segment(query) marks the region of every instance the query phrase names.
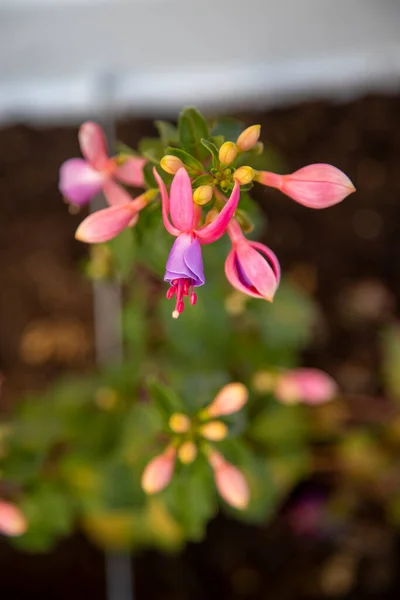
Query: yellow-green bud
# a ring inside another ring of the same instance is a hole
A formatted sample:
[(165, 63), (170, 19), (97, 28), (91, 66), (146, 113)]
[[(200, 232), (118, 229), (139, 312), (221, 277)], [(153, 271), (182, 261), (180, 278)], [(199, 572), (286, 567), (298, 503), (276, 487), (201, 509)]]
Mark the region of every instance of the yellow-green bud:
[(226, 424), (220, 421), (212, 421), (201, 426), (200, 431), (201, 435), (207, 439), (211, 441), (219, 441), (223, 440), (226, 436), (228, 432), (228, 428), (227, 428)]
[(213, 187), (210, 185), (202, 185), (195, 189), (193, 195), (193, 199), (196, 204), (201, 206), (207, 204), (212, 199), (213, 195)]
[(238, 150), (234, 142), (228, 141), (223, 143), (219, 150), (219, 159), (222, 164), (228, 165), (234, 161), (237, 155)]
[(237, 148), (241, 151), (244, 152), (252, 149), (258, 141), (260, 136), (260, 132), (261, 126), (259, 125), (254, 125), (247, 128), (241, 133), (237, 139), (236, 144)]
[(241, 185), (246, 185), (253, 181), (255, 173), (254, 169), (252, 167), (248, 166), (243, 166), (239, 168), (234, 172), (234, 179), (238, 181)]
[(178, 451), (178, 456), (180, 461), (184, 464), (188, 464), (192, 463), (195, 459), (197, 455), (197, 448), (194, 443), (190, 441), (185, 441), (180, 447)]
[(190, 429), (191, 422), (188, 416), (182, 413), (174, 413), (169, 420), (169, 428), (176, 433), (185, 433)]
[(177, 157), (172, 155), (166, 155), (161, 159), (160, 163), (160, 167), (161, 166), (163, 170), (170, 174), (174, 175), (178, 170), (180, 168), (184, 166), (182, 161)]
[(246, 212), (241, 209), (237, 209), (235, 212), (235, 217), (238, 222), (240, 225), (244, 233), (249, 233), (254, 230), (254, 225), (249, 216)]

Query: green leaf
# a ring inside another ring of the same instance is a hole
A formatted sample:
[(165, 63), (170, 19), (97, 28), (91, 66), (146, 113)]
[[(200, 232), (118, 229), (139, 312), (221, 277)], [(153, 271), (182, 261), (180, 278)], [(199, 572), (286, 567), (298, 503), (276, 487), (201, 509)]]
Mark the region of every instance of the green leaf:
[(203, 138), (201, 140), (202, 145), (211, 153), (212, 157), (212, 167), (214, 168), (218, 168), (220, 164), (219, 157), (219, 152), (217, 147), (211, 142)]
[(229, 117), (226, 117), (219, 119), (215, 122), (211, 132), (211, 136), (223, 136), (225, 141), (231, 141), (235, 142), (238, 137), (245, 127), (244, 123), (237, 119)]
[(169, 154), (178, 157), (184, 164), (189, 169), (196, 172), (200, 173), (204, 171), (204, 168), (201, 162), (200, 162), (190, 154), (184, 150), (178, 148), (174, 148), (170, 146), (165, 149), (166, 154)]
[(142, 156), (146, 158), (154, 164), (158, 165), (161, 159), (164, 155), (164, 146), (161, 141), (157, 138), (142, 138), (139, 143), (139, 150)]
[(185, 406), (181, 398), (170, 388), (166, 385), (155, 379), (150, 379), (148, 382), (148, 390), (157, 408), (162, 416), (167, 420), (174, 412), (185, 412)]
[(209, 134), (207, 124), (203, 116), (195, 108), (189, 107), (183, 110), (179, 116), (178, 125), (180, 143), (183, 149), (201, 161), (205, 159), (207, 155), (207, 151), (201, 143), (201, 139), (203, 138), (207, 139)]
[(126, 280), (131, 272), (135, 256), (135, 249), (132, 231), (130, 228), (126, 228), (117, 236), (108, 242), (107, 244), (111, 250), (114, 259), (116, 271), (122, 281)]
[(162, 120), (157, 120), (159, 121), (155, 121), (155, 125), (159, 133), (161, 141), (164, 146), (172, 145), (174, 146), (179, 144), (179, 133), (177, 127), (170, 123)]
[(211, 185), (214, 183), (214, 179), (212, 175), (206, 174), (205, 174), (198, 177), (194, 180), (192, 181), (192, 185), (194, 188), (198, 187), (202, 185)]

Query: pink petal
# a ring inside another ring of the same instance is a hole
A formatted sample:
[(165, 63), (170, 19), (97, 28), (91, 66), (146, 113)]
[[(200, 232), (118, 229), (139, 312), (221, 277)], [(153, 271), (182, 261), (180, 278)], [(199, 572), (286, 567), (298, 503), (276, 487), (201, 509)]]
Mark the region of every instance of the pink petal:
[(291, 404), (301, 402), (312, 405), (318, 405), (332, 400), (338, 392), (337, 383), (326, 373), (317, 369), (303, 368), (284, 371), (278, 378), (274, 390), (277, 399), (286, 404)]
[(141, 157), (131, 157), (126, 159), (123, 165), (117, 168), (114, 174), (119, 180), (128, 185), (136, 187), (144, 187), (144, 181), (143, 168), (147, 161)]
[(164, 453), (152, 459), (146, 466), (142, 476), (141, 484), (144, 491), (148, 494), (157, 493), (166, 487), (172, 478), (175, 466), (176, 452), (175, 448), (169, 447), (164, 451)]
[(89, 165), (87, 161), (79, 158), (70, 159), (63, 163), (60, 169), (59, 180), (59, 189), (63, 196), (70, 202), (76, 205), (81, 206), (86, 204), (101, 191), (103, 185), (106, 179), (106, 176)]
[(27, 523), (25, 517), (17, 506), (5, 501), (0, 501), (0, 533), (9, 536), (18, 536), (23, 534), (27, 529)]
[(88, 216), (80, 225), (77, 230), (75, 236), (80, 241), (88, 243), (100, 243), (108, 241), (115, 237), (124, 229), (129, 226), (136, 215), (138, 211), (137, 206), (132, 202), (129, 204), (114, 206), (97, 211)]
[(238, 204), (240, 196), (240, 184), (236, 181), (233, 190), (229, 199), (217, 217), (208, 225), (195, 231), (195, 233), (199, 239), (200, 243), (208, 244), (214, 242), (223, 235), (229, 223), (233, 216)]
[(132, 201), (132, 197), (130, 193), (125, 190), (121, 185), (111, 179), (105, 181), (103, 187), (103, 191), (107, 201), (110, 206), (123, 205), (128, 203)]
[(106, 140), (102, 129), (99, 125), (93, 122), (85, 122), (80, 128), (78, 136), (82, 154), (93, 167), (99, 170), (104, 169), (109, 160), (107, 150)]
[(190, 178), (185, 168), (181, 167), (174, 176), (170, 190), (170, 214), (173, 225), (182, 232), (187, 232), (192, 231), (194, 216), (194, 207), (191, 182)]
[(176, 228), (170, 223), (168, 215), (169, 211), (169, 198), (167, 190), (164, 182), (158, 173), (155, 167), (153, 169), (153, 173), (159, 187), (162, 199), (162, 214), (164, 225), (168, 232), (172, 235), (177, 236), (181, 234), (180, 230)]

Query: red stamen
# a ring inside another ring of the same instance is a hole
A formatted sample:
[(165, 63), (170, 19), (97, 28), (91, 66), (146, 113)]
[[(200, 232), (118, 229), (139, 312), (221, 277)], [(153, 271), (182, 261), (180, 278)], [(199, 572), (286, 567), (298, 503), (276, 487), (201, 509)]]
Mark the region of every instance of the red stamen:
[(189, 296), (189, 300), (191, 305), (195, 305), (197, 301), (197, 296), (194, 292), (193, 280), (188, 278), (181, 278), (172, 280), (171, 285), (166, 294), (167, 299), (171, 299), (176, 295), (176, 302), (175, 309), (172, 314), (173, 318), (178, 318), (184, 309), (184, 300), (185, 296)]

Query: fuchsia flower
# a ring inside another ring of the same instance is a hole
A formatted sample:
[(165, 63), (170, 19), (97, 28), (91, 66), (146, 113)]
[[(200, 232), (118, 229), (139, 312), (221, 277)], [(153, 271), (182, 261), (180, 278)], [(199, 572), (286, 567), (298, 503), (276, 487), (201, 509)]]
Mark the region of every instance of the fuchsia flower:
[(276, 188), (304, 206), (316, 209), (327, 208), (340, 202), (350, 194), (354, 192), (355, 188), (350, 179), (339, 169), (331, 165), (322, 163), (309, 165), (302, 168), (289, 175), (280, 175), (273, 173), (264, 171), (256, 173), (255, 180), (264, 185)]
[(280, 268), (278, 260), (274, 253), (266, 246), (258, 242), (250, 241), (245, 238), (237, 221), (233, 218), (227, 230), (232, 242), (232, 248), (227, 257), (225, 264), (225, 273), (228, 280), (233, 287), (246, 294), (258, 298), (263, 298), (267, 300), (272, 301), (280, 281)]
[(60, 169), (59, 188), (64, 197), (73, 204), (80, 206), (87, 204), (92, 198), (102, 190), (110, 204), (127, 204), (131, 199), (130, 195), (114, 180), (136, 187), (144, 187), (143, 168), (146, 160), (140, 157), (128, 157), (120, 167), (116, 158), (110, 158), (107, 153), (105, 136), (100, 126), (92, 122), (86, 122), (80, 128), (78, 137), (80, 146), (84, 159), (78, 158), (73, 158), (64, 162)]
[(22, 535), (27, 529), (27, 524), (26, 519), (18, 507), (11, 503), (6, 501), (0, 500), (0, 533), (10, 537)]
[(325, 403), (333, 399), (338, 392), (338, 388), (336, 382), (326, 373), (320, 370), (311, 368), (298, 368), (285, 371), (277, 377), (274, 387), (274, 392), (278, 400), (286, 404), (291, 404), (304, 403), (310, 405), (317, 405)]
[[(166, 294), (169, 299), (176, 295), (176, 306), (172, 316), (176, 318), (184, 311), (184, 297), (190, 295), (190, 304), (195, 305), (197, 297), (192, 288), (203, 285), (205, 281), (201, 249), (201, 244), (209, 244), (220, 238), (224, 233), (236, 209), (240, 195), (240, 185), (236, 182), (230, 198), (215, 219), (208, 225), (198, 228), (199, 212), (195, 211), (192, 194), (192, 189), (190, 177), (184, 168), (180, 168), (175, 175), (172, 182), (169, 197), (165, 184), (154, 168), (154, 174), (160, 189), (162, 200), (162, 213), (164, 224), (168, 232), (177, 238), (172, 247), (166, 266), (164, 280), (169, 282), (171, 286)], [(170, 222), (168, 214), (170, 214), (172, 222)]]

